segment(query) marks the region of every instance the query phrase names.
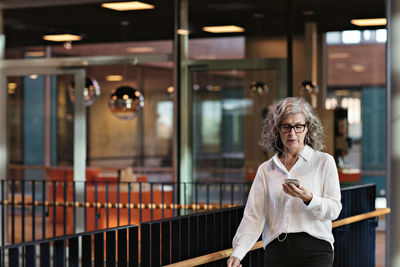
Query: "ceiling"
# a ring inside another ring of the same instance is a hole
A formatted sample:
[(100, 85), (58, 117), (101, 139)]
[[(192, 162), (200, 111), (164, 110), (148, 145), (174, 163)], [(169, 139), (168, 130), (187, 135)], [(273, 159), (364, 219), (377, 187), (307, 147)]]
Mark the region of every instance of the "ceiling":
[[(41, 39), (44, 34), (68, 33), (79, 34), (84, 38), (79, 43), (94, 43), (136, 41), (161, 40), (173, 39), (174, 29), (174, 0), (145, 0), (144, 2), (155, 5), (155, 9), (151, 10), (131, 11), (120, 12), (102, 8), (99, 3), (106, 1), (96, 0), (0, 0), (0, 8), (3, 8), (4, 26), (7, 47), (15, 47), (51, 44)], [(245, 28), (244, 36), (256, 37), (278, 35), (285, 35), (288, 30), (288, 17), (292, 18), (291, 23), (294, 33), (303, 34), (304, 21), (311, 20), (315, 21), (320, 32), (351, 29), (361, 29), (350, 24), (350, 19), (357, 18), (368, 18), (385, 17), (385, 0), (286, 0), (282, 1), (262, 0), (191, 0), (189, 4), (189, 22), (190, 38), (222, 36), (201, 31), (203, 26), (222, 25), (237, 25)], [(288, 6), (292, 6), (291, 11), (292, 16), (288, 16)], [(243, 35), (241, 32), (232, 36)], [(292, 5), (288, 5), (289, 1), (293, 1)], [(304, 14), (311, 12), (311, 16)]]

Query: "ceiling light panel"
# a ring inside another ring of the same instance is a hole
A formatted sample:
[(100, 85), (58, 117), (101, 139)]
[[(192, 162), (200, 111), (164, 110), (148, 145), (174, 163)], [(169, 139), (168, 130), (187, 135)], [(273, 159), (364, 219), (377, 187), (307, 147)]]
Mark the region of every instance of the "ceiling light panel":
[(349, 58), (350, 54), (349, 56), (349, 53), (345, 52), (339, 52), (335, 53), (330, 53), (329, 56), (330, 59), (342, 59)]
[(229, 33), (240, 32), (244, 32), (244, 28), (238, 26), (232, 25), (227, 25), (225, 26), (211, 26), (203, 27), (203, 31), (214, 33)]
[(352, 18), (351, 23), (355, 25), (364, 27), (367, 26), (382, 26), (386, 25), (387, 21), (386, 18), (373, 18), (371, 19), (353, 19)]
[(178, 29), (177, 32), (177, 34), (182, 35), (189, 35), (190, 31), (189, 33), (189, 30), (185, 29)]
[(152, 5), (145, 3), (137, 1), (131, 1), (129, 2), (120, 2), (106, 3), (102, 3), (101, 5), (102, 7), (114, 10), (120, 11), (139, 10), (152, 9), (156, 8)]
[(45, 51), (29, 51), (25, 52), (25, 57), (44, 57), (45, 55)]
[(123, 80), (123, 76), (121, 75), (107, 75), (106, 77), (106, 81), (114, 82), (117, 81), (121, 81)]
[(125, 50), (128, 52), (133, 53), (150, 53), (155, 51), (156, 50), (152, 47), (146, 46), (138, 46), (134, 47), (129, 47)]
[(55, 35), (44, 35), (43, 38), (44, 40), (49, 41), (60, 42), (75, 41), (79, 41), (83, 38), (81, 36), (69, 34), (57, 34)]

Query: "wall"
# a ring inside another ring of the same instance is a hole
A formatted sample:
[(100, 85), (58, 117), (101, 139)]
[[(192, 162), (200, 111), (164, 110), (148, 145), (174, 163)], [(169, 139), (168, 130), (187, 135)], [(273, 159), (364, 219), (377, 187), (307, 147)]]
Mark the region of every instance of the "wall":
[(328, 53), (329, 57), (328, 64), (328, 84), (332, 87), (345, 86), (384, 85), (386, 82), (386, 58), (385, 60), (386, 49), (385, 44), (358, 44), (356, 45), (332, 45), (328, 46)]

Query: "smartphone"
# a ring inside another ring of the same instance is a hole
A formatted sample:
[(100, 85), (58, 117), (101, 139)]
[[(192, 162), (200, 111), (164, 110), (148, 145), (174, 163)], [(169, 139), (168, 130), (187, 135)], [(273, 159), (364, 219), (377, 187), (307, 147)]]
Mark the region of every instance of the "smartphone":
[(292, 183), (298, 187), (300, 185), (299, 180), (290, 178), (289, 179), (285, 179), (284, 182), (287, 183), (287, 184)]

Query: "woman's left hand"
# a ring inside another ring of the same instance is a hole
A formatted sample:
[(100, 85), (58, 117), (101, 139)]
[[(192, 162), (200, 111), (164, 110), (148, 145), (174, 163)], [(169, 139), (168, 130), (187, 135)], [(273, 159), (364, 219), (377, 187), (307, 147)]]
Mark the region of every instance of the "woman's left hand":
[(303, 202), (308, 203), (311, 201), (313, 196), (311, 192), (308, 191), (305, 187), (301, 185), (297, 186), (295, 184), (291, 183), (284, 183), (282, 184), (283, 188), (283, 191), (287, 194), (294, 197), (297, 197), (303, 200)]

